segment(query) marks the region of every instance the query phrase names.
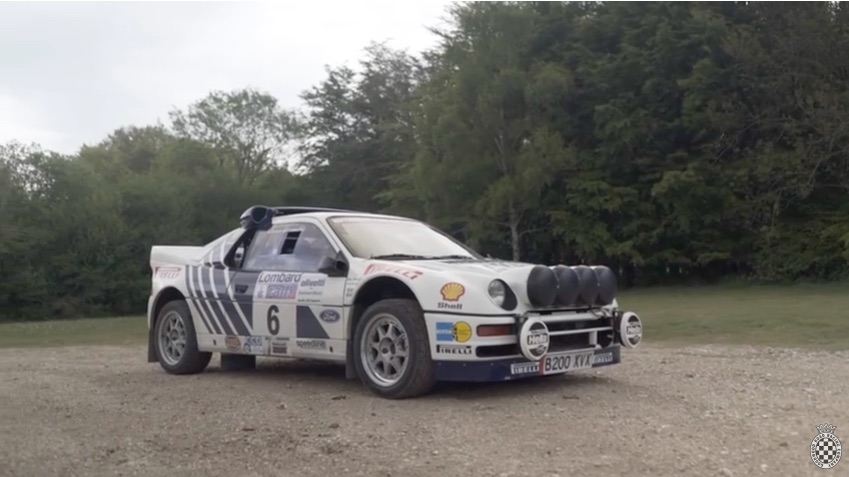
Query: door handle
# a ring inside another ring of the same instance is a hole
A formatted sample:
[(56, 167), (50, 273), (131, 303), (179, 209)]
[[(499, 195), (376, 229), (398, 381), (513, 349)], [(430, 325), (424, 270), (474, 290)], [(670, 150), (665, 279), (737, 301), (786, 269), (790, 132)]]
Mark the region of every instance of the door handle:
[(244, 293), (247, 291), (248, 287), (248, 285), (244, 284), (236, 284), (235, 287), (236, 292), (239, 293)]

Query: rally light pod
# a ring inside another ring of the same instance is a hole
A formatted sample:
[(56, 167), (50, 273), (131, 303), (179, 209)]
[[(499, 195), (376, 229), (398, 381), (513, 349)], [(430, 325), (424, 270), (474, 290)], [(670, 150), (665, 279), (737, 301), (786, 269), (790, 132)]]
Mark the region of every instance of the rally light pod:
[(240, 225), (244, 230), (258, 229), (265, 230), (270, 228), (274, 213), (272, 209), (268, 207), (260, 205), (256, 205), (247, 209), (240, 217)]

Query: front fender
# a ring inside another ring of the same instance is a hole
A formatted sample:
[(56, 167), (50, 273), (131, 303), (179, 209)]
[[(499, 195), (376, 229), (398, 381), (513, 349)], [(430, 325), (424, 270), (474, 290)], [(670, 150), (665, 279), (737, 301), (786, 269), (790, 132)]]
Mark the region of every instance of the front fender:
[(501, 315), (510, 313), (493, 302), (489, 296), (487, 290), (490, 283), (495, 277), (486, 277), (476, 274), (466, 274), (453, 271), (430, 271), (415, 282), (413, 290), (419, 298), (423, 310), (430, 312), (485, 315)]

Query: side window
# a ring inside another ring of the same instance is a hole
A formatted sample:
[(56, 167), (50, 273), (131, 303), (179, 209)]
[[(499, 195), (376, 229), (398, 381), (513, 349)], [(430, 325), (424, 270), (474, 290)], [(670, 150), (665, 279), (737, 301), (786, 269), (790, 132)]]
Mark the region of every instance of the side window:
[(283, 258), (280, 253), (282, 244), (286, 235), (290, 231), (288, 226), (277, 226), (265, 231), (258, 231), (251, 242), (246, 252), (243, 264), (243, 269), (250, 270), (283, 270)]
[(292, 260), (299, 264), (304, 271), (317, 271), (321, 260), (326, 257), (335, 257), (337, 253), (324, 234), (319, 228), (311, 224), (306, 224), (301, 232), (296, 243), (293, 244)]
[(225, 260), (226, 255), (230, 250), (234, 244), (242, 235), (244, 231), (237, 229), (232, 231), (210, 244), (209, 248), (205, 253), (202, 261), (207, 265), (222, 264)]
[(267, 231), (259, 231), (248, 248), (243, 267), (248, 270), (266, 270), (302, 272), (312, 272), (317, 271), (321, 259), (327, 256), (334, 257), (337, 253), (321, 230), (314, 225), (308, 224), (289, 224), (276, 226)]

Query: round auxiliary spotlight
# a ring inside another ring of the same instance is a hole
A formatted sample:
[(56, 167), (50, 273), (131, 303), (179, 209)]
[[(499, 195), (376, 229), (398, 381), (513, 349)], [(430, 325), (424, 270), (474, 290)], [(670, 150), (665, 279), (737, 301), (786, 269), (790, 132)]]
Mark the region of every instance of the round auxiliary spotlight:
[(576, 272), (580, 282), (580, 289), (577, 304), (584, 306), (594, 306), (599, 292), (599, 284), (595, 273), (590, 267), (583, 265), (570, 267)]
[(633, 349), (639, 346), (642, 340), (643, 333), (641, 320), (637, 314), (629, 311), (622, 314), (618, 321), (617, 329), (620, 343), (625, 347)]
[(531, 361), (536, 361), (545, 356), (549, 349), (550, 343), (549, 331), (545, 323), (537, 318), (530, 318), (521, 325), (518, 338), (521, 352), (524, 357)]
[(556, 303), (561, 306), (573, 306), (577, 301), (580, 289), (580, 281), (576, 272), (572, 268), (562, 265), (556, 265), (553, 269), (558, 279), (558, 289), (556, 297)]
[(548, 266), (536, 265), (530, 272), (527, 281), (527, 295), (532, 305), (536, 307), (546, 307), (553, 304), (557, 294), (558, 286), (557, 276)]
[(612, 304), (617, 292), (617, 280), (615, 274), (609, 267), (603, 266), (595, 266), (591, 267), (595, 274), (599, 285), (598, 294), (596, 298), (595, 304), (601, 306), (606, 306)]

